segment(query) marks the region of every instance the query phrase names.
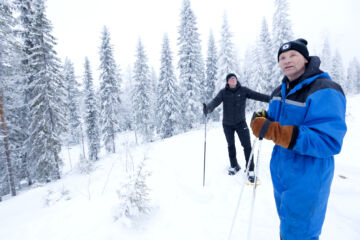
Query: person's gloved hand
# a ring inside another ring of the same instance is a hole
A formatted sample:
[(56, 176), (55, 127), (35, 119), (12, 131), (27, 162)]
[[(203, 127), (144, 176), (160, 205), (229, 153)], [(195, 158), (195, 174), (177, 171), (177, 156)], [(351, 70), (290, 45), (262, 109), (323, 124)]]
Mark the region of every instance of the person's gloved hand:
[(207, 107), (205, 103), (203, 103), (203, 113), (206, 117), (209, 112)]
[[(278, 122), (272, 121), (268, 118), (264, 117), (257, 117), (255, 116), (252, 120), (250, 125), (255, 136), (260, 138), (260, 139), (264, 138), (273, 141), (277, 145), (279, 145), (285, 148), (292, 149), (296, 142), (296, 139), (298, 135), (298, 126), (288, 126), (290, 125), (283, 126)], [(253, 116), (257, 114), (255, 114), (255, 112)]]
[(257, 117), (260, 117), (268, 119), (269, 118), (268, 114), (266, 110), (263, 110), (255, 112), (254, 111), (251, 121)]

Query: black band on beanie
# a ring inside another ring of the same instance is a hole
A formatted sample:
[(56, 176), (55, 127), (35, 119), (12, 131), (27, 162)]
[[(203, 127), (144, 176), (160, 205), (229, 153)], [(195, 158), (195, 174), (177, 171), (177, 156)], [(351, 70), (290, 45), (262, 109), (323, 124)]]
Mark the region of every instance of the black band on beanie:
[(233, 73), (229, 73), (226, 77), (226, 83), (231, 77), (235, 77), (237, 80), (237, 76)]
[(309, 60), (309, 53), (307, 47), (307, 42), (305, 39), (299, 38), (299, 39), (282, 44), (278, 52), (278, 60), (279, 62), (279, 57), (282, 53), (290, 50), (294, 50), (298, 52), (304, 56), (305, 58), (305, 59)]

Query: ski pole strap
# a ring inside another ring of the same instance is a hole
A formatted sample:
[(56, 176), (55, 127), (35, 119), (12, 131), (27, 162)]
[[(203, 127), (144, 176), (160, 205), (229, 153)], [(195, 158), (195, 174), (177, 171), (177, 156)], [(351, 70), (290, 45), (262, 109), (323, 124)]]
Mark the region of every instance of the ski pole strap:
[(266, 134), (267, 131), (272, 121), (271, 122), (268, 118), (264, 123), (260, 131), (259, 135), (259, 139), (262, 140)]

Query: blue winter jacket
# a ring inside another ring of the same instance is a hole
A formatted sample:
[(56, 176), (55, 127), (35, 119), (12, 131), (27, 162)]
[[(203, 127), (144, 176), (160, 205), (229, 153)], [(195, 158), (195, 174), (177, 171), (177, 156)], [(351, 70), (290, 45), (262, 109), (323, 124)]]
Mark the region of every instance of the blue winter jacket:
[(321, 60), (317, 57), (311, 57), (304, 74), (296, 81), (296, 85), (290, 90), (286, 89), (289, 84), (285, 77), (281, 85), (272, 93), (268, 113), (271, 120), (279, 122), (282, 126), (287, 125), (296, 126), (296, 135), (289, 147), (285, 148), (275, 144), (270, 164), (271, 173), (274, 189), (274, 193), (278, 214), (280, 218), (280, 233), (283, 240), (303, 240), (318, 239), (321, 231), (325, 216), (330, 188), (334, 172), (334, 155), (340, 152), (344, 136), (347, 129), (345, 121), (346, 101), (344, 94), (340, 86), (331, 80), (328, 74), (323, 72), (319, 68)]

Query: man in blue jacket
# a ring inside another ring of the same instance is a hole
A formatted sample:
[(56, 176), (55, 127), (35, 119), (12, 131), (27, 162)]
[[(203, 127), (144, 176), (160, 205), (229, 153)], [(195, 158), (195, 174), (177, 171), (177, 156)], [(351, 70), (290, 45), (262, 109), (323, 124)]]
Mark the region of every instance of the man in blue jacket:
[[(270, 96), (256, 92), (248, 88), (240, 85), (236, 75), (233, 73), (229, 73), (226, 77), (226, 85), (216, 96), (210, 103), (204, 105), (203, 111), (205, 115), (213, 111), (218, 106), (223, 102), (223, 129), (227, 141), (230, 164), (228, 171), (229, 176), (237, 173), (240, 169), (236, 156), (235, 140), (234, 136), (236, 131), (244, 151), (244, 154), (246, 162), (246, 167), (248, 164), (251, 151), (250, 135), (245, 116), (246, 100), (251, 99), (264, 102), (269, 102)], [(250, 161), (249, 172), (248, 178), (250, 182), (254, 182), (254, 165), (253, 161)]]
[(278, 52), (278, 59), (280, 68), (285, 75), (281, 85), (272, 92), (268, 110), (255, 113), (251, 122), (251, 127), (255, 136), (271, 140), (275, 143), (271, 158), (270, 167), (277, 210), (280, 220), (280, 235), (282, 240), (314, 240), (319, 239), (325, 216), (330, 189), (334, 173), (334, 155), (340, 152), (345, 134), (347, 129), (345, 121), (346, 101), (342, 88), (336, 83), (332, 81), (329, 75), (319, 69), (320, 59), (314, 56), (310, 57), (307, 47), (307, 41), (302, 38), (282, 44)]

